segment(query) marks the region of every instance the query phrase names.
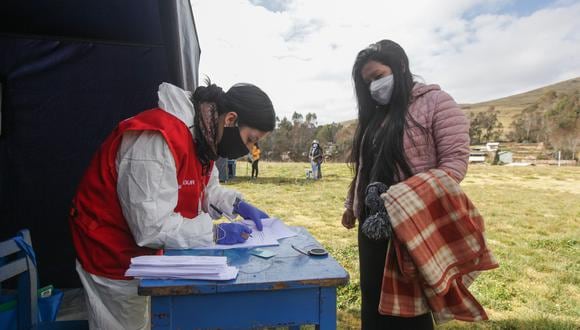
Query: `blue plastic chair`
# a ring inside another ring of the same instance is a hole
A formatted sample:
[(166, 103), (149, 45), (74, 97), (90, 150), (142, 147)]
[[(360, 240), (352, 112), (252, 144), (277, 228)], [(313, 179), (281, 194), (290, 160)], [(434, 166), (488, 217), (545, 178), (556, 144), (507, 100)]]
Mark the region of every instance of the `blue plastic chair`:
[[(9, 262), (0, 266), (0, 284), (5, 281), (14, 277), (18, 277), (17, 308), (17, 329), (23, 329), (90, 329), (86, 320), (44, 322), (38, 323), (37, 288), (37, 270), (34, 262), (31, 258), (29, 254), (25, 253), (17, 243), (15, 237), (6, 241), (0, 242), (0, 258), (10, 257)], [(20, 231), (17, 237), (21, 237), (30, 246), (32, 246), (30, 232), (26, 229)]]

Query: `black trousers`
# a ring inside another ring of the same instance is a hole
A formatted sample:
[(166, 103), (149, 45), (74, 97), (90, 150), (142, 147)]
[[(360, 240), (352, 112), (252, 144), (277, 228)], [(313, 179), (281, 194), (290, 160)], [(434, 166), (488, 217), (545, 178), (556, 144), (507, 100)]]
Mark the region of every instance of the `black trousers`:
[[(258, 164), (259, 160), (254, 160), (252, 163), (252, 174), (251, 176), (253, 179), (254, 175), (257, 179), (258, 175), (258, 171), (259, 172), (258, 168)], [(255, 176), (254, 174), (255, 172)]]
[(383, 315), (378, 312), (387, 247), (388, 240), (372, 240), (365, 236), (360, 229), (362, 224), (359, 223), (358, 235), (359, 255), (360, 283), (361, 295), (362, 295), (361, 318), (362, 329), (411, 329), (415, 330), (430, 329), (434, 328), (431, 313), (409, 318), (403, 317)]

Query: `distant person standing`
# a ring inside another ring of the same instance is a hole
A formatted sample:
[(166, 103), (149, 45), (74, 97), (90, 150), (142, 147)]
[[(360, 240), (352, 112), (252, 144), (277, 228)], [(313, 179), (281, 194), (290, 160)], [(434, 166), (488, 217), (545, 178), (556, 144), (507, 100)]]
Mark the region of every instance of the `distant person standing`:
[(322, 178), (321, 169), (321, 164), (323, 161), (323, 152), (322, 148), (321, 148), (318, 140), (313, 140), (309, 153), (309, 157), (311, 164), (313, 176), (313, 179), (318, 179)]
[(216, 160), (215, 165), (217, 166), (219, 174), (219, 181), (223, 183), (224, 183), (228, 181), (228, 162), (227, 158), (220, 157)]
[(258, 145), (256, 142), (251, 152), (252, 160), (252, 171), (251, 178), (254, 179), (254, 176), (257, 180), (259, 171), (258, 166), (261, 154), (261, 150)]

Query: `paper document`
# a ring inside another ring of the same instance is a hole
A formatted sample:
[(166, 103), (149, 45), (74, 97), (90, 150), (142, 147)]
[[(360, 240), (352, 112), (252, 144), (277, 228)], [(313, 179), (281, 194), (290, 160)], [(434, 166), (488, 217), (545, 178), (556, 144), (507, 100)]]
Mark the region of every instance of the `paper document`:
[(195, 249), (222, 249), (245, 248), (250, 248), (264, 246), (275, 246), (279, 245), (278, 240), (283, 238), (292, 237), (297, 235), (290, 227), (283, 223), (280, 219), (274, 218), (262, 219), (263, 231), (258, 231), (253, 221), (249, 220), (243, 220), (242, 222), (247, 225), (252, 229), (252, 235), (243, 243), (228, 245), (215, 244), (205, 247), (199, 247)]
[[(238, 268), (231, 266), (227, 266), (221, 273), (217, 274), (198, 274), (178, 273), (166, 274), (158, 275), (160, 274), (152, 275), (146, 275), (134, 276), (135, 277), (141, 279), (182, 279), (205, 280), (212, 280), (216, 281), (227, 280), (231, 280), (236, 278), (238, 274)], [(125, 275), (128, 276), (132, 276), (134, 275)]]
[(227, 265), (227, 257), (221, 256), (141, 256), (131, 259), (131, 265), (124, 275), (142, 279), (191, 279), (214, 280), (228, 280), (236, 278), (238, 273), (238, 269)]
[(223, 256), (188, 256), (184, 255), (176, 256), (165, 256), (150, 255), (146, 256), (142, 256), (131, 258), (131, 266), (136, 266), (140, 265), (149, 266), (194, 266), (217, 265), (227, 265), (227, 257)]

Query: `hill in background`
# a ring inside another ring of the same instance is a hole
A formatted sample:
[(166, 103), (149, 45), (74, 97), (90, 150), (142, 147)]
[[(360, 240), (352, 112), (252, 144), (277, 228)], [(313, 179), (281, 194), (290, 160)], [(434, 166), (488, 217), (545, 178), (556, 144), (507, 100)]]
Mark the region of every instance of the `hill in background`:
[(550, 91), (554, 91), (558, 93), (569, 93), (580, 90), (580, 77), (579, 77), (568, 80), (526, 92), (494, 100), (471, 104), (461, 104), (462, 108), (469, 108), (473, 109), (477, 108), (493, 106), (500, 107), (524, 108), (537, 102), (540, 97)]
[(504, 128), (504, 136), (511, 130), (510, 126), (516, 116), (520, 114), (525, 108), (534, 104), (539, 101), (541, 97), (551, 91), (561, 94), (569, 94), (580, 90), (580, 77), (567, 80), (523, 93), (501, 98), (494, 100), (471, 104), (459, 104), (468, 117), (472, 113), (476, 114), (479, 112), (488, 110), (491, 106), (500, 113), (498, 117)]

